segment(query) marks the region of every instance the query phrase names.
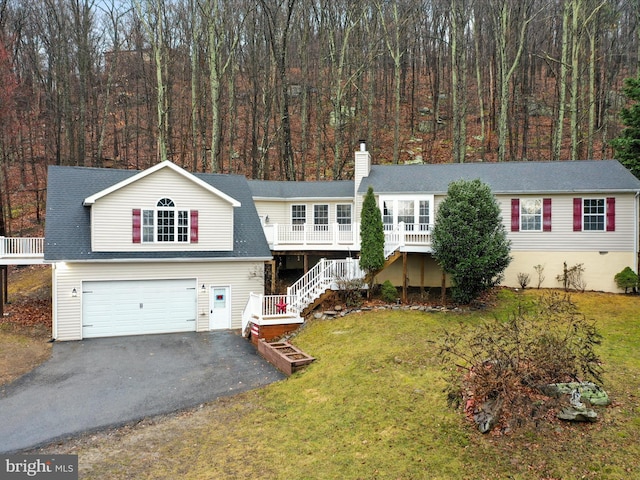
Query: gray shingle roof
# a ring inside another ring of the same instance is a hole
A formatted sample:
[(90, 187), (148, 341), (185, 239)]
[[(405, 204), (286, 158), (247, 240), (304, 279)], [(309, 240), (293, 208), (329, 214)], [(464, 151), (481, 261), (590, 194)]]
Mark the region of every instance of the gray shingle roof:
[(479, 179), (488, 185), (494, 193), (571, 193), (640, 191), (640, 181), (616, 160), (593, 160), (587, 161), (481, 163), (408, 165), (380, 165), (372, 166), (369, 176), (363, 179), (359, 187), (359, 193), (365, 193), (370, 184), (376, 193), (418, 193), (445, 194), (451, 181)]
[(234, 209), (234, 251), (134, 252), (91, 252), (90, 232), (90, 207), (83, 206), (84, 199), (140, 172), (132, 170), (120, 170), (78, 167), (50, 166), (48, 172), (47, 207), (45, 230), (45, 260), (52, 261), (74, 260), (91, 261), (101, 261), (113, 259), (144, 259), (235, 258), (271, 258), (271, 254), (245, 178), (237, 175), (205, 174), (194, 174), (199, 178), (242, 203), (240, 207)]
[(354, 182), (345, 180), (339, 181), (267, 181), (253, 180), (248, 182), (251, 190), (254, 197), (259, 198), (287, 199), (310, 198), (353, 198), (354, 194)]

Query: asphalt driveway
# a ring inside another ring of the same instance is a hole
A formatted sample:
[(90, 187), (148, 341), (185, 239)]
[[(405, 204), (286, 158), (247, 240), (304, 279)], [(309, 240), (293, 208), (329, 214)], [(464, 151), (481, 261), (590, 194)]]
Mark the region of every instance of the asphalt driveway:
[(0, 388), (0, 453), (15, 453), (80, 433), (124, 424), (155, 415), (170, 413), (268, 384), (283, 378), (282, 374), (259, 356), (250, 342), (233, 332), (222, 331), (205, 333), (187, 333), (94, 339), (75, 342), (54, 343), (51, 359), (13, 383)]

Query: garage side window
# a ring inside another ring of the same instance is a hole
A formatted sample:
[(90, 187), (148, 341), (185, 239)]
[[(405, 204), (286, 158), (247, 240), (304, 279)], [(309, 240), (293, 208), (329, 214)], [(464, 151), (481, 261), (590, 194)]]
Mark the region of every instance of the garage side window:
[(198, 211), (179, 210), (171, 198), (163, 198), (157, 202), (155, 209), (133, 209), (133, 243), (140, 243), (187, 243), (198, 243)]

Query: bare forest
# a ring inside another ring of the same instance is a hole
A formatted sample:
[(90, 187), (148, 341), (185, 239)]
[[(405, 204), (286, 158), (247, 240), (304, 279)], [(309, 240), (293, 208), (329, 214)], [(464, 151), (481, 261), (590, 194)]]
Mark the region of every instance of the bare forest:
[(44, 212), (47, 164), (143, 169), (166, 158), (191, 171), (233, 173), (259, 179), (286, 180), (347, 179), (352, 175), (352, 153), (360, 139), (366, 141), (377, 163), (601, 159), (613, 156), (608, 142), (620, 133), (619, 111), (626, 103), (620, 91), (624, 78), (637, 76), (640, 64), (640, 0), (0, 0), (0, 234), (25, 233), (32, 228), (20, 217), (28, 215), (31, 224), (40, 226)]

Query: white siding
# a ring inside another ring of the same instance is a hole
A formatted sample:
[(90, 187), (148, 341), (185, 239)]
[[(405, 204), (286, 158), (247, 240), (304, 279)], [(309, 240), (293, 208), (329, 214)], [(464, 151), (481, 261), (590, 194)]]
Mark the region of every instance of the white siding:
[[(54, 337), (58, 340), (77, 340), (82, 338), (82, 281), (117, 280), (148, 280), (168, 278), (177, 279), (197, 278), (198, 314), (196, 331), (205, 331), (209, 329), (209, 285), (231, 285), (232, 328), (240, 328), (242, 312), (249, 297), (249, 292), (263, 293), (264, 263), (255, 261), (221, 261), (219, 262), (141, 263), (71, 263), (54, 265), (53, 279), (54, 305)], [(75, 287), (78, 297), (72, 297), (72, 291)], [(200, 289), (204, 283), (205, 293)]]
[[(501, 207), (504, 226), (512, 243), (512, 251), (555, 251), (562, 252), (583, 251), (634, 252), (634, 208), (635, 199), (634, 194), (616, 195), (615, 231), (611, 232), (601, 231), (573, 232), (573, 201), (574, 195), (499, 196), (498, 200)], [(511, 198), (551, 198), (552, 228), (551, 232), (511, 232)], [(612, 195), (600, 195), (590, 194), (582, 196), (586, 198), (604, 198)], [(581, 194), (574, 197), (582, 197)]]
[(337, 223), (336, 212), (336, 205), (348, 204), (352, 206), (352, 223), (359, 223), (359, 216), (357, 219), (354, 205), (352, 199), (344, 200), (329, 199), (325, 200), (321, 199), (315, 200), (304, 199), (298, 200), (288, 200), (270, 201), (258, 199), (260, 200), (254, 200), (259, 216), (263, 219), (268, 215), (269, 219), (268, 225), (281, 224), (288, 225), (292, 223), (291, 214), (291, 209), (292, 205), (306, 205), (306, 222), (310, 224), (314, 223), (314, 205), (329, 205), (329, 224)]
[[(588, 194), (582, 195), (500, 195), (496, 196), (501, 209), (502, 220), (509, 239), (512, 243), (512, 251), (569, 252), (598, 252), (602, 251), (613, 252), (634, 252), (635, 232), (635, 194), (605, 195)], [(573, 197), (596, 198), (605, 198), (611, 196), (616, 197), (615, 232), (573, 232)], [(511, 232), (511, 202), (512, 198), (551, 198), (552, 220), (552, 230), (548, 232)], [(436, 199), (436, 212), (439, 205), (445, 197), (440, 195)]]
[[(207, 250), (220, 251), (233, 251), (233, 207), (225, 200), (213, 194), (170, 169), (162, 169), (100, 199), (91, 207), (92, 247), (93, 251), (181, 251), (186, 250), (203, 251)], [(132, 210), (136, 208), (145, 209), (155, 209), (157, 201), (164, 197), (172, 198), (178, 210), (198, 210), (198, 243), (145, 243), (133, 244), (132, 239)]]
[(290, 223), (290, 208), (284, 200), (259, 200), (254, 200), (254, 201), (258, 214), (263, 222), (266, 217), (269, 216), (269, 224), (286, 224)]

